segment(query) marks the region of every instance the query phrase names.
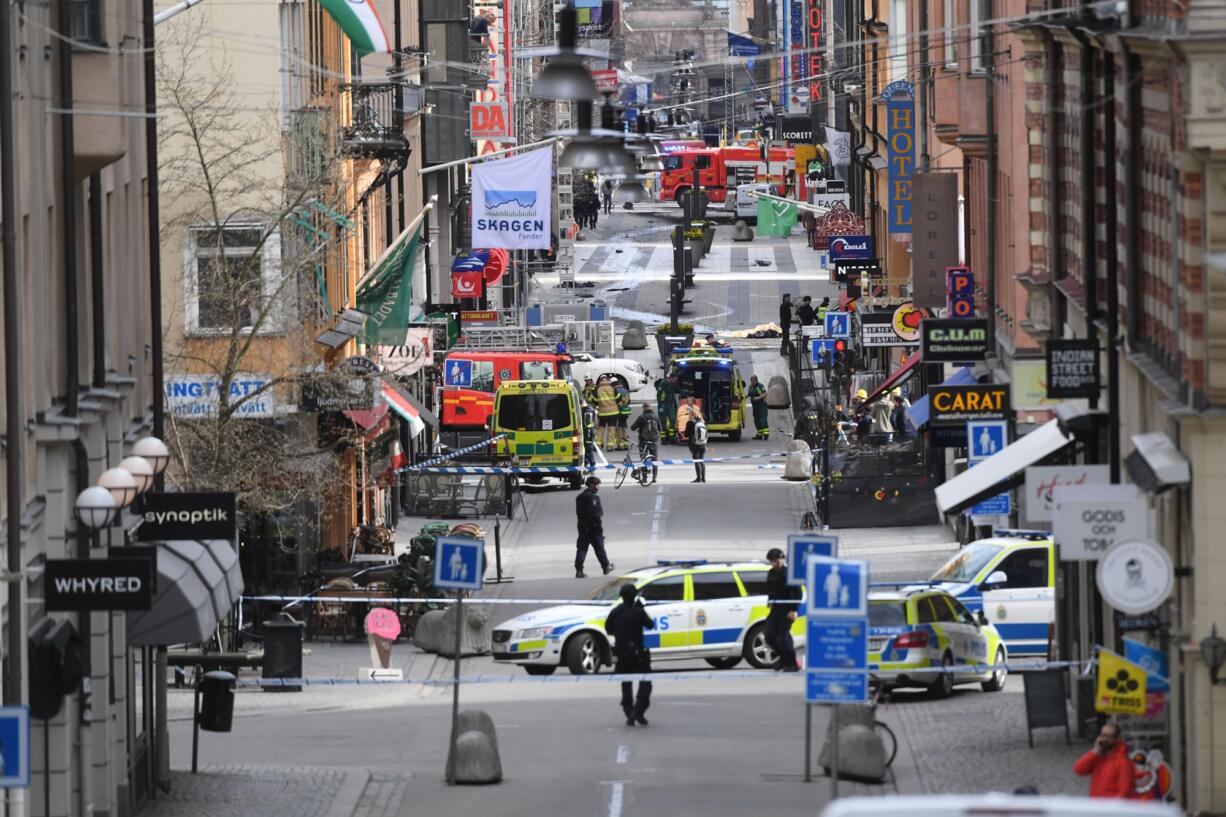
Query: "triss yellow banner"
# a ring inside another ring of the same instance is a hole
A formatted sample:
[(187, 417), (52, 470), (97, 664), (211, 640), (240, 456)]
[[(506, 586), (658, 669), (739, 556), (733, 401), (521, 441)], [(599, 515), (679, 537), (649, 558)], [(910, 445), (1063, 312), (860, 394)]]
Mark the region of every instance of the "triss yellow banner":
[(1147, 673), (1140, 666), (1129, 661), (1114, 652), (1100, 648), (1098, 654), (1098, 666), (1096, 704), (1096, 711), (1103, 713), (1110, 713), (1144, 715), (1146, 709), (1146, 695)]

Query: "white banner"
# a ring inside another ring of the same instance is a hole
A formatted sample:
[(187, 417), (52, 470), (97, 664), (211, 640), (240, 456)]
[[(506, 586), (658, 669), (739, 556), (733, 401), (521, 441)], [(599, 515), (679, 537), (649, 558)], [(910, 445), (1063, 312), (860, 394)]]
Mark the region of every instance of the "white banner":
[(548, 147), (508, 158), (488, 161), (475, 165), (472, 172), (473, 187), (472, 202), (472, 246), (480, 248), (529, 249), (549, 249), (551, 244), (551, 213), (553, 149)]
[(408, 375), (416, 373), (425, 366), (432, 364), (432, 328), (407, 328), (404, 345), (377, 345), (379, 360), (384, 372), (396, 375)]
[(1052, 521), (1053, 536), (1059, 548), (1059, 556), (1062, 561), (1096, 561), (1117, 541), (1147, 538), (1150, 534), (1150, 511), (1146, 500), (1134, 484), (1106, 485), (1084, 484), (1080, 485), (1058, 487), (1052, 490), (1052, 500), (1055, 505)]
[(825, 145), (830, 155), (832, 164), (836, 166), (849, 166), (851, 161), (851, 133), (840, 131), (829, 127), (825, 127), (826, 138)]
[[(215, 375), (172, 375), (165, 378), (166, 408), (177, 417), (187, 418), (216, 417), (220, 404), (220, 378)], [(265, 374), (237, 373), (230, 382), (228, 403), (232, 406), (246, 400), (232, 410), (234, 416), (250, 418), (271, 418), (276, 416), (276, 397), (271, 375)]]

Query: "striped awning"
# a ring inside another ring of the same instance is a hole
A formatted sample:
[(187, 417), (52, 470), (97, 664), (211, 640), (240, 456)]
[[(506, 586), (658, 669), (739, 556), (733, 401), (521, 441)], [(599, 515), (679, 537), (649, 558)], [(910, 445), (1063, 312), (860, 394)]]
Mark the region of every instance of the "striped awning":
[(382, 385), (382, 397), (391, 410), (409, 425), (410, 436), (415, 438), (425, 430), (425, 423), (418, 408), (414, 404), (410, 397), (393, 384), (385, 380)]

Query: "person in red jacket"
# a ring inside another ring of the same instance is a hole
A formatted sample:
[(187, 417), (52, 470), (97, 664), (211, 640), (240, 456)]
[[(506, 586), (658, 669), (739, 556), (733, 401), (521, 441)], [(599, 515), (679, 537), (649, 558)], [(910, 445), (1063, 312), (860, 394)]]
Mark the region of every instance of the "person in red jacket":
[(1103, 725), (1092, 749), (1074, 763), (1073, 770), (1078, 776), (1090, 776), (1090, 797), (1130, 799), (1134, 796), (1136, 769), (1129, 755), (1118, 724), (1109, 721)]

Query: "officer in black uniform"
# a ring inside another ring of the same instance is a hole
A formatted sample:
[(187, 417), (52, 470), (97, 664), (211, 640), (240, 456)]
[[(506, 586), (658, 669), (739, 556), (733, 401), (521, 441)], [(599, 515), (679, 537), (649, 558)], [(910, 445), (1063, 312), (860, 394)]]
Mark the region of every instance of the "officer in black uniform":
[[(605, 631), (614, 638), (615, 673), (622, 674), (650, 672), (650, 653), (644, 645), (643, 630), (654, 629), (654, 622), (644, 609), (641, 602), (636, 603), (636, 588), (632, 583), (622, 584), (619, 593), (623, 602), (612, 610), (605, 623)], [(637, 723), (646, 727), (648, 722), (644, 715), (649, 706), (652, 687), (652, 681), (640, 681), (636, 700), (633, 693), (633, 682), (626, 681), (621, 683), (622, 691), (621, 705), (626, 718), (626, 726), (633, 726)]]
[(800, 588), (788, 584), (783, 550), (771, 547), (766, 557), (772, 565), (767, 577), (767, 589), (770, 608), (764, 632), (767, 644), (780, 655), (776, 671), (795, 672), (799, 669), (790, 629), (798, 614), (798, 601), (801, 597)]

